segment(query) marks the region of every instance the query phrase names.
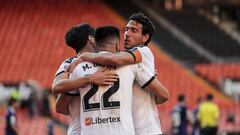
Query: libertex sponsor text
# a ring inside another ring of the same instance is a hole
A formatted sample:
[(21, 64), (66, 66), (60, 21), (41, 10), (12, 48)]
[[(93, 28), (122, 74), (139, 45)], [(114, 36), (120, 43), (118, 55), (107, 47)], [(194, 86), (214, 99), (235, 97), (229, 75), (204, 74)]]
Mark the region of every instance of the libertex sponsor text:
[(120, 117), (114, 117), (102, 118), (98, 117), (92, 118), (88, 117), (86, 118), (85, 119), (85, 125), (88, 126), (92, 125), (93, 124), (103, 124), (112, 123), (116, 123), (120, 122)]

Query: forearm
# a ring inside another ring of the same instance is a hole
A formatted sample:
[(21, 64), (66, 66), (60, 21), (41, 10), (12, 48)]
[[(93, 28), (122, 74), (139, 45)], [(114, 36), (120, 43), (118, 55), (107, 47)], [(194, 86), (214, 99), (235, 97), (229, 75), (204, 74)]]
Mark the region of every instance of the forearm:
[(87, 54), (83, 54), (81, 57), (83, 61), (86, 61), (99, 64), (102, 65), (112, 65), (115, 63), (111, 60), (112, 54), (113, 53), (106, 53), (108, 54), (100, 53), (85, 53)]
[(52, 88), (52, 92), (56, 94), (60, 93), (64, 93), (80, 88), (80, 87), (88, 84), (91, 83), (91, 80), (89, 76), (85, 76), (74, 80), (68, 79), (64, 79), (57, 81), (59, 82), (54, 83)]
[(149, 90), (155, 94), (156, 98), (156, 102), (159, 104), (163, 103), (168, 100), (169, 96), (169, 92), (168, 92), (167, 88), (166, 88), (156, 79), (154, 79), (149, 86), (146, 87), (147, 90)]
[(60, 94), (57, 99), (55, 108), (57, 113), (60, 113), (65, 115), (69, 115), (69, 105), (71, 102), (73, 98), (73, 97), (66, 95)]
[(133, 55), (132, 57), (129, 53), (125, 52), (120, 52), (118, 53), (87, 53), (82, 55), (81, 57), (83, 60), (84, 61), (88, 61), (94, 63), (96, 63), (102, 65), (119, 66), (127, 65), (130, 64), (134, 64), (134, 62)]

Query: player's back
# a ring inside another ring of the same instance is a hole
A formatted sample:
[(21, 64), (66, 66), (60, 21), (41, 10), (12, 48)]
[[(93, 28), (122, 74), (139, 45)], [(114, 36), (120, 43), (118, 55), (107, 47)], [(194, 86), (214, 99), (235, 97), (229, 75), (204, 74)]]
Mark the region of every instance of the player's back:
[[(119, 78), (117, 82), (116, 82), (111, 86), (105, 86), (89, 85), (83, 88), (79, 88), (81, 99), (81, 107), (80, 112), (81, 130), (84, 135), (94, 135), (99, 134), (104, 135), (108, 135), (112, 134), (117, 135), (135, 135), (133, 124), (132, 115), (132, 87), (135, 77), (137, 73), (137, 69), (136, 65), (128, 65), (130, 66), (125, 66), (114, 69), (114, 72), (118, 74)], [(88, 62), (84, 62), (79, 64), (73, 72), (76, 78), (90, 74), (94, 73), (98, 70), (99, 66)]]

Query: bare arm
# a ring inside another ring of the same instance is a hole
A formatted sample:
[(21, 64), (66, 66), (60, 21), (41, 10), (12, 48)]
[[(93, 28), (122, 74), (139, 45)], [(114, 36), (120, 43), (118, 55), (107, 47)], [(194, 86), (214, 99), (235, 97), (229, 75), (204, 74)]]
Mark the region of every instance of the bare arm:
[(118, 75), (110, 71), (105, 71), (105, 69), (102, 69), (95, 73), (87, 76), (81, 77), (77, 79), (73, 80), (72, 79), (68, 79), (69, 74), (67, 73), (62, 73), (60, 77), (55, 78), (55, 79), (52, 86), (52, 92), (55, 93), (65, 93), (73, 90), (76, 89), (80, 88), (82, 86), (92, 83), (98, 85), (109, 85), (113, 84), (113, 82), (117, 81)]
[(67, 73), (62, 73), (59, 77), (55, 78), (55, 79), (52, 85), (52, 93), (57, 94), (61, 93), (65, 93), (73, 90), (79, 88), (79, 87), (87, 84), (90, 83), (90, 79), (89, 79), (90, 77), (88, 76), (82, 77), (78, 79), (72, 80), (68, 78), (69, 76), (69, 74)]
[[(84, 61), (88, 61), (93, 63), (97, 63), (103, 65), (119, 66), (131, 64), (137, 63), (141, 62), (141, 56), (136, 56), (130, 52), (129, 52), (121, 51), (123, 52), (113, 53), (85, 53), (80, 56), (80, 58)], [(139, 53), (140, 55), (140, 52)]]
[(157, 100), (158, 98), (158, 103), (163, 103), (168, 100), (169, 96), (169, 94), (168, 89), (163, 86), (158, 79), (157, 80), (156, 78), (152, 80), (149, 85), (148, 85), (144, 88), (151, 91), (158, 97)]
[(55, 108), (57, 113), (60, 113), (65, 115), (69, 115), (69, 105), (72, 101), (73, 97), (71, 96), (70, 96), (63, 94), (59, 94), (57, 99), (56, 102)]

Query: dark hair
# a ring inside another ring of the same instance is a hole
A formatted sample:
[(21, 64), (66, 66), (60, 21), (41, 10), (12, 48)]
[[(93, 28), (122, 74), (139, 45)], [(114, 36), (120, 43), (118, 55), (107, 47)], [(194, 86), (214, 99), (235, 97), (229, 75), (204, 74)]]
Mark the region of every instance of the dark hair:
[(155, 27), (153, 23), (150, 18), (149, 18), (142, 13), (140, 12), (135, 14), (134, 14), (130, 16), (129, 21), (132, 20), (136, 21), (141, 24), (142, 24), (143, 28), (142, 26), (142, 34), (144, 35), (149, 34), (149, 39), (143, 44), (146, 45), (150, 42), (155, 29)]
[(181, 94), (178, 96), (178, 101), (181, 102), (185, 100), (185, 95)]
[(113, 26), (100, 26), (102, 27), (98, 27), (96, 30), (95, 35), (95, 39), (97, 46), (104, 47), (100, 45), (103, 45), (104, 42), (109, 41), (110, 38), (116, 38), (120, 39), (120, 31), (117, 27)]
[(68, 30), (65, 36), (65, 41), (67, 45), (75, 50), (77, 54), (82, 48), (84, 48), (85, 47), (88, 40), (88, 36), (90, 35), (94, 36), (95, 29), (91, 26), (89, 24), (83, 23), (81, 24), (79, 24), (73, 27)]
[(8, 106), (12, 106), (16, 101), (17, 103), (17, 100), (11, 97), (8, 101)]
[(209, 95), (208, 93), (206, 98), (209, 102), (209, 100), (213, 100), (213, 95), (209, 93)]

